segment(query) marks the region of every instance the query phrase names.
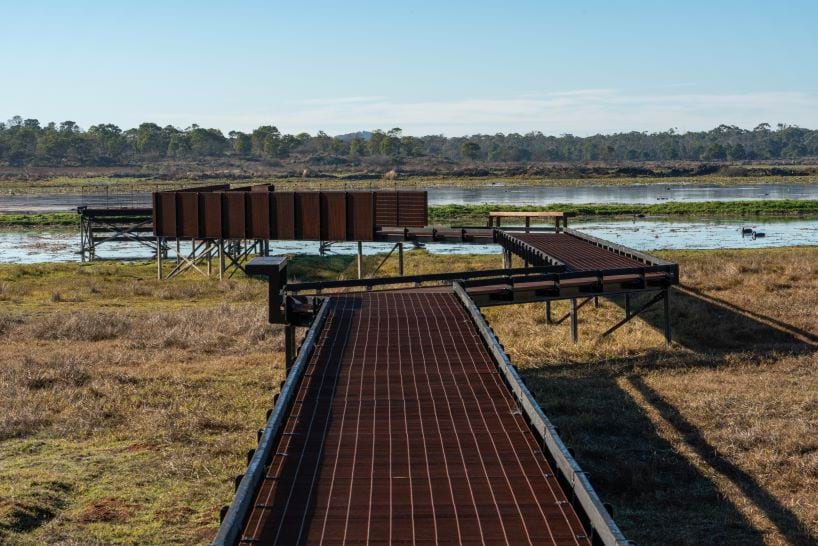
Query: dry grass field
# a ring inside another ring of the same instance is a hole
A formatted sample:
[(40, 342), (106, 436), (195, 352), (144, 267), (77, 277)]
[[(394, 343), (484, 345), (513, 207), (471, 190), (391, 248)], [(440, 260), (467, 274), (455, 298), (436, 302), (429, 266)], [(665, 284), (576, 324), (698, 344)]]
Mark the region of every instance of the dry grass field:
[[(150, 265), (101, 263), (90, 265), (1, 266), (0, 274), (0, 544), (205, 544), (216, 530), (219, 508), (232, 498), (232, 477), (240, 472), (282, 375), (281, 328), (265, 325), (265, 285), (253, 280), (206, 281), (193, 277), (158, 283)], [(818, 290), (818, 249), (662, 253), (682, 264), (683, 286), (673, 292), (674, 346), (666, 347), (659, 329), (659, 311), (649, 311), (608, 338), (598, 335), (622, 316), (621, 302), (602, 301), (599, 309), (581, 308), (579, 345), (569, 343), (568, 324), (546, 325), (542, 304), (486, 310), (487, 317), (544, 408), (571, 447), (628, 537), (640, 544), (815, 544), (818, 539)], [(407, 272), (499, 266), (499, 257), (439, 256), (407, 253)], [(355, 267), (348, 258), (298, 260), (292, 269), (299, 278), (331, 277)], [(557, 317), (568, 307), (556, 305)]]

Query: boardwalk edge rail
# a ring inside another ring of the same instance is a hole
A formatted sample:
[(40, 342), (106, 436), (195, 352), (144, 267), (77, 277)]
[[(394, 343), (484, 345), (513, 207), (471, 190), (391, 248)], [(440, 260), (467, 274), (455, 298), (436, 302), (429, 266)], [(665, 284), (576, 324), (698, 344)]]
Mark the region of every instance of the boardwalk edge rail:
[(328, 311), (328, 302), (324, 301), (305, 337), (298, 355), (284, 384), (281, 389), (279, 398), (266, 424), (257, 448), (236, 491), (235, 495), (214, 539), (213, 546), (231, 546), (237, 543), (245, 521), (248, 516), (258, 485), (264, 477), (265, 467), (270, 456), (280, 429), (283, 425), (299, 385), (300, 380), (315, 346), (316, 339), (325, 322)]
[(589, 521), (589, 525), (605, 546), (623, 546), (632, 544), (625, 537), (610, 515), (591, 485), (585, 473), (570, 453), (554, 427), (524, 383), (477, 306), (460, 283), (454, 282), (453, 290), (470, 314), (505, 378), (534, 429), (538, 432), (560, 471), (566, 479)]

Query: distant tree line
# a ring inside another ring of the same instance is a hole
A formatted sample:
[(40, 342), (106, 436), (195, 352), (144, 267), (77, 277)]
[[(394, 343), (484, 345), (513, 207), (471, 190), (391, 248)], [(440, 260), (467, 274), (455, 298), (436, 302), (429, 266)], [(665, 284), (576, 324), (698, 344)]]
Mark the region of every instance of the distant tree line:
[(322, 131), (315, 134), (283, 134), (274, 126), (262, 126), (249, 133), (232, 131), (225, 135), (220, 130), (192, 125), (184, 130), (145, 122), (135, 128), (124, 130), (113, 124), (99, 124), (83, 130), (73, 121), (43, 125), (37, 119), (24, 119), (17, 116), (0, 125), (0, 163), (16, 166), (36, 165), (45, 166), (100, 166), (145, 163), (164, 160), (186, 160), (212, 158), (236, 158), (252, 160), (282, 161), (288, 158), (329, 163), (358, 163), (368, 157), (390, 159), (427, 157), (466, 162), (510, 162), (703, 160), (707, 161), (789, 159), (818, 156), (818, 131), (779, 123), (775, 128), (764, 122), (751, 130), (723, 124), (710, 131), (679, 133), (673, 130), (655, 133), (635, 132), (579, 137), (571, 135), (547, 136), (539, 132), (449, 137), (434, 135), (419, 137), (405, 136), (399, 128), (331, 137)]

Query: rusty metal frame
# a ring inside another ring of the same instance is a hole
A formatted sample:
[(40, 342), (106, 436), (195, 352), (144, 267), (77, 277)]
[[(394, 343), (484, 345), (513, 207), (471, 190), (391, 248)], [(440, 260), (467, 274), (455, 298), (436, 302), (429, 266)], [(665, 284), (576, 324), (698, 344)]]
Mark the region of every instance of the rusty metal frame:
[(546, 274), (561, 270), (560, 266), (540, 266), (528, 268), (479, 270), (455, 272), (383, 277), (375, 277), (359, 279), (349, 279), (329, 281), (315, 281), (296, 283), (291, 283), (286, 286), (286, 292), (293, 294), (311, 291), (320, 291), (328, 289), (345, 288), (361, 288), (367, 290), (377, 287), (405, 284), (411, 284), (418, 285), (430, 282), (441, 282), (481, 278), (486, 277), (491, 278), (495, 283), (498, 278), (509, 278), (513, 275), (527, 275)]
[[(80, 254), (82, 262), (95, 260), (97, 247), (107, 242), (134, 242), (149, 249), (154, 253), (168, 250), (159, 245), (154, 235), (140, 235), (140, 233), (151, 233), (153, 219), (149, 208), (133, 208), (129, 209), (111, 208), (96, 208), (85, 206), (81, 206), (76, 209), (79, 219), (80, 241)], [(95, 231), (106, 235), (95, 235)]]

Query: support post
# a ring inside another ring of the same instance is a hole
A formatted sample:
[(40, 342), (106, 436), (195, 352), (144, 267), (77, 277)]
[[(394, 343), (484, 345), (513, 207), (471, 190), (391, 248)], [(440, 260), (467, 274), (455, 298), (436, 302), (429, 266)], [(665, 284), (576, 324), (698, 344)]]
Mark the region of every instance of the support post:
[(577, 343), (578, 339), (578, 331), (577, 302), (576, 298), (571, 298), (571, 338), (573, 343)]
[(631, 301), (630, 294), (625, 294), (625, 309), (626, 317), (628, 320), (631, 316)]
[(664, 329), (665, 337), (667, 344), (671, 344), (672, 342), (671, 320), (670, 313), (670, 297), (671, 291), (670, 286), (664, 289), (663, 299), (664, 301), (664, 313), (665, 325)]
[(404, 275), (404, 260), (403, 243), (398, 241), (398, 256), (399, 264), (398, 262), (399, 275), (402, 276)]
[(287, 257), (276, 256), (272, 257), (255, 257), (246, 264), (245, 269), (247, 275), (254, 276), (265, 276), (268, 281), (268, 303), (269, 307), (268, 320), (271, 323), (281, 324), (287, 322), (286, 315), (282, 309), (284, 301), (281, 293), (287, 282)]
[(93, 261), (95, 258), (95, 246), (93, 232), (93, 221), (89, 219), (88, 225), (88, 229), (87, 240), (89, 251), (89, 261)]
[(596, 296), (594, 298), (594, 306), (595, 308), (599, 308), (599, 298), (600, 297)]
[(225, 272), (224, 240), (219, 238), (218, 243), (218, 259), (219, 263), (218, 267), (219, 271), (219, 280), (223, 280), (224, 270)]
[(358, 279), (363, 279), (363, 261), (362, 246), (362, 242), (358, 240), (357, 247), (357, 273)]
[(206, 255), (207, 265), (207, 273), (209, 279), (212, 274), (212, 241), (208, 241), (205, 251)]
[(161, 251), (163, 242), (161, 237), (157, 237), (157, 276), (158, 280), (163, 280), (163, 252)]
[(176, 261), (177, 265), (180, 262), (181, 258), (181, 249), (180, 240), (178, 236), (176, 238)]
[(291, 324), (287, 324), (284, 329), (285, 341), (284, 339), (285, 347), (285, 377), (289, 375), (290, 369), (295, 359), (295, 326)]
[(80, 235), (81, 257), (81, 262), (85, 262), (85, 239), (84, 232), (85, 228), (84, 223), (84, 218), (82, 215), (80, 218)]
[(545, 303), (546, 324), (552, 324), (551, 302), (552, 301), (548, 300)]

